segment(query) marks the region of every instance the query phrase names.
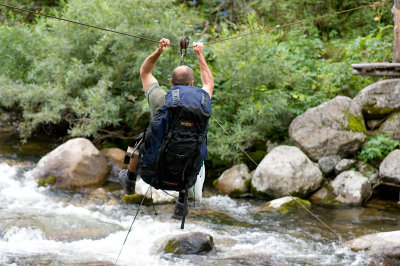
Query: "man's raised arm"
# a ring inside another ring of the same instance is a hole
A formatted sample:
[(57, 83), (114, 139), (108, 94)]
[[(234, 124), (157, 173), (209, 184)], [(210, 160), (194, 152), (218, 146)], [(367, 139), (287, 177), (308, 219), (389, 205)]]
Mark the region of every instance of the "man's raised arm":
[(209, 68), (203, 54), (204, 48), (204, 44), (200, 42), (196, 43), (197, 42), (193, 42), (193, 48), (194, 52), (196, 55), (199, 63), (200, 69), (201, 78), (204, 90), (207, 91), (211, 99), (214, 87), (214, 81), (213, 76), (210, 69)]
[(146, 90), (148, 86), (157, 81), (152, 74), (152, 72), (160, 56), (164, 51), (166, 47), (170, 45), (170, 41), (164, 38), (159, 41), (159, 46), (156, 51), (155, 51), (145, 59), (143, 63), (140, 68), (140, 76), (142, 81), (143, 89), (144, 90)]

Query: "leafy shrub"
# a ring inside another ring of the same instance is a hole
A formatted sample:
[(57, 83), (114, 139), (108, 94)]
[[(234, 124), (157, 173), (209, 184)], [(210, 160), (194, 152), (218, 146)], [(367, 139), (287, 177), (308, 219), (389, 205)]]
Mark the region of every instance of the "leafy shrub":
[(375, 165), (379, 162), (383, 160), (389, 153), (400, 146), (400, 142), (396, 140), (392, 140), (388, 134), (382, 134), (378, 133), (378, 134), (372, 137), (367, 141), (359, 155), (359, 159), (365, 162), (369, 162)]

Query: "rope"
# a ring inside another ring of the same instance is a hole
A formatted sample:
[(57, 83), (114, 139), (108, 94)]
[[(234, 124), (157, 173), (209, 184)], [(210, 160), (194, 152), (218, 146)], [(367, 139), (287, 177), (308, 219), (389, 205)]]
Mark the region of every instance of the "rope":
[(132, 222), (126, 236), (122, 246), (120, 250), (117, 258), (114, 264), (116, 266), (118, 261), (124, 246), (126, 242), (130, 232), (131, 232), (132, 227), (137, 217), (141, 207), (142, 206), (148, 192), (151, 187), (150, 184), (139, 206)]
[[(230, 40), (234, 39), (241, 38), (266, 32), (287, 27), (294, 25), (316, 20), (349, 12), (366, 8), (376, 7), (384, 4), (384, 0), (381, 2), (376, 2), (372, 4), (362, 6), (354, 8), (315, 17), (281, 25), (278, 25), (273, 27), (269, 27), (253, 32), (239, 35), (225, 38), (205, 43), (203, 45), (209, 45)], [(16, 10), (50, 18), (63, 21), (101, 30), (130, 37), (148, 41), (158, 43), (160, 43), (160, 41), (144, 37), (122, 32), (88, 24), (58, 17), (45, 14), (38, 12), (1, 3), (0, 2), (0, 6), (1, 6)], [(170, 46), (179, 48), (181, 46), (173, 44), (170, 44)], [(188, 46), (188, 48), (193, 48), (193, 46)]]
[[(312, 216), (327, 228), (334, 234), (335, 234), (338, 239), (340, 245), (342, 245), (342, 238), (340, 234), (338, 233), (323, 221), (313, 213), (303, 204), (295, 197), (283, 187), (282, 188), (286, 194), (296, 201), (299, 205), (303, 208)], [(258, 167), (259, 165), (258, 163), (254, 161), (248, 153), (244, 151), (244, 150), (233, 138), (227, 131), (212, 114), (211, 116), (215, 121), (231, 139), (244, 154)]]
[[(46, 17), (58, 20), (76, 24), (105, 31), (130, 37), (148, 41), (152, 42), (159, 43), (159, 41), (152, 39), (127, 33), (121, 32), (118, 31), (105, 28), (84, 23), (77, 21), (62, 18), (37, 12), (35, 11), (17, 7), (1, 3), (0, 2), (0, 6), (1, 6), (16, 10), (23, 12), (31, 13), (37, 15)], [(179, 47), (180, 46), (171, 44), (171, 46), (175, 47)]]

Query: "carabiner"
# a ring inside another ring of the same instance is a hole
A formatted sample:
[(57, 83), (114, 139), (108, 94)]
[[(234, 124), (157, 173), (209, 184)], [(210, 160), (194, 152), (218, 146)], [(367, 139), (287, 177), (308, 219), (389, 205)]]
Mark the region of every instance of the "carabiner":
[(180, 44), (180, 49), (181, 59), (180, 64), (181, 66), (184, 65), (184, 59), (186, 55), (189, 44), (189, 37), (185, 35), (181, 37)]

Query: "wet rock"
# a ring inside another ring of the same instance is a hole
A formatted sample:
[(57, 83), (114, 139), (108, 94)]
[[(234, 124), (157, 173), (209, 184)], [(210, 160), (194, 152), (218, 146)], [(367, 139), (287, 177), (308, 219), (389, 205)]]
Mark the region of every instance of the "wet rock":
[(387, 155), (380, 165), (379, 170), (379, 175), (382, 179), (383, 181), (390, 182), (397, 184), (400, 184), (400, 149), (397, 149), (393, 151), (388, 155)]
[(189, 214), (188, 217), (194, 218), (198, 220), (203, 220), (213, 224), (227, 225), (234, 226), (246, 227), (250, 227), (252, 226), (249, 222), (240, 221), (232, 217), (225, 213), (210, 209), (204, 209), (190, 208)]
[(267, 254), (251, 253), (246, 253), (248, 254), (239, 255), (235, 257), (232, 257), (224, 259), (224, 261), (225, 265), (246, 266), (256, 265), (273, 266), (287, 266), (291, 265), (279, 259)]
[(323, 176), (317, 164), (313, 163), (299, 148), (292, 146), (278, 146), (265, 156), (256, 169), (251, 182), (251, 192), (257, 196), (266, 196), (276, 198), (284, 197), (289, 193), (294, 196), (305, 197), (319, 188), (323, 180)]
[(166, 191), (158, 190), (152, 187), (149, 190), (149, 185), (142, 180), (142, 179), (138, 177), (136, 183), (135, 190), (135, 194), (131, 195), (127, 195), (124, 193), (122, 197), (122, 202), (130, 204), (138, 204), (142, 201), (144, 196), (146, 196), (145, 201), (144, 199), (144, 204), (148, 205), (151, 204), (157, 204), (174, 203), (178, 196), (178, 192), (174, 191)]
[(126, 164), (124, 164), (124, 159), (126, 152), (121, 149), (117, 148), (107, 148), (101, 150), (100, 153), (108, 160), (112, 167), (112, 174), (116, 176), (118, 176), (120, 170), (128, 168)]
[(342, 96), (337, 96), (331, 101), (324, 103), (317, 107), (309, 109), (303, 114), (296, 117), (289, 126), (289, 134), (291, 143), (303, 150), (312, 160), (316, 161), (325, 156), (334, 155), (339, 155), (343, 158), (354, 153), (361, 147), (365, 140), (367, 133), (360, 107), (352, 102), (350, 98)]
[(342, 159), (335, 167), (335, 174), (338, 175), (343, 172), (349, 170), (356, 165), (356, 160), (354, 159)]
[(204, 254), (209, 252), (214, 249), (213, 236), (199, 232), (194, 232), (176, 236), (166, 241), (164, 245), (163, 249), (165, 253), (173, 253), (178, 255), (185, 254)]
[(379, 129), (382, 134), (387, 134), (393, 139), (400, 141), (400, 112), (393, 115), (385, 121), (383, 125)]
[(112, 266), (115, 264), (109, 261), (99, 261), (97, 262), (87, 262), (79, 263), (67, 264), (63, 264), (63, 266)]
[(329, 205), (330, 202), (326, 202), (324, 201), (328, 200), (328, 191), (326, 187), (323, 187), (321, 188), (310, 196), (308, 199), (314, 204), (325, 205), (325, 204)]
[(378, 169), (375, 168), (367, 163), (360, 161), (358, 161), (355, 166), (358, 172), (362, 173), (361, 174), (369, 179), (371, 184), (373, 185), (377, 183), (379, 176), (379, 174)]
[(276, 212), (287, 213), (292, 210), (302, 208), (301, 203), (304, 207), (308, 208), (311, 207), (311, 202), (296, 197), (296, 198), (288, 196), (285, 197), (273, 200), (268, 202), (263, 206), (258, 207), (252, 210), (257, 213), (262, 212)]
[(345, 241), (345, 246), (346, 246), (354, 251), (367, 251), (374, 254), (378, 254), (387, 256), (393, 258), (400, 258), (400, 231), (393, 231), (389, 232), (386, 232), (374, 234), (365, 235), (346, 242)]
[(361, 90), (357, 96), (353, 100), (354, 103), (360, 105), (365, 118), (370, 119), (375, 119), (384, 117), (400, 109), (400, 79), (388, 79), (372, 84)]
[(89, 140), (82, 138), (75, 138), (61, 145), (41, 159), (33, 171), (34, 178), (39, 181), (43, 179), (51, 178), (53, 181), (51, 185), (52, 188), (73, 190), (87, 188), (94, 188), (104, 184), (107, 180), (108, 175), (110, 171), (110, 167), (106, 160)]
[(236, 165), (229, 169), (223, 172), (221, 176), (216, 180), (215, 187), (221, 194), (228, 195), (231, 197), (238, 197), (248, 192), (249, 188), (249, 182), (250, 176), (248, 167), (244, 164), (239, 164), (241, 165)]
[(325, 156), (319, 159), (318, 162), (319, 165), (322, 172), (325, 176), (327, 176), (331, 175), (334, 171), (337, 164), (341, 159), (339, 155), (331, 155), (329, 156)]
[[(332, 194), (327, 196), (335, 202), (343, 205), (361, 205), (363, 200), (370, 194), (371, 190), (371, 185), (368, 178), (364, 177), (361, 173), (354, 171), (345, 171), (339, 175), (332, 181), (328, 187), (329, 194)], [(328, 199), (324, 199), (326, 204)]]

